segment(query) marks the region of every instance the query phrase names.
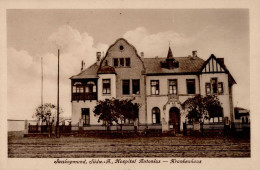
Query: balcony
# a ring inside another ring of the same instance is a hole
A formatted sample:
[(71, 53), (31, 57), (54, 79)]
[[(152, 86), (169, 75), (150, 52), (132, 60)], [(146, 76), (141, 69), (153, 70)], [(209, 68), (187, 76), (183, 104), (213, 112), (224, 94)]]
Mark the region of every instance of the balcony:
[(83, 101), (88, 100), (97, 100), (97, 93), (72, 93), (72, 101), (76, 101), (83, 100)]

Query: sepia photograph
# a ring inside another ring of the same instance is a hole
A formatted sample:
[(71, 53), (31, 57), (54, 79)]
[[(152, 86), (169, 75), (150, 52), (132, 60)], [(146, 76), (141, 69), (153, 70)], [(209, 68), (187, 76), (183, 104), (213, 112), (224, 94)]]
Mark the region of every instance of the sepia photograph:
[(7, 42), (8, 136), (8, 158), (72, 158), (93, 157), (97, 158), (132, 157), (202, 157), (206, 158), (227, 157), (250, 157), (250, 140), (249, 35), (249, 9), (87, 9), (83, 10), (55, 9), (7, 9)]
[(258, 45), (260, 25), (257, 20), (260, 16), (255, 1), (235, 3), (220, 2), (218, 3), (199, 1), (187, 3), (174, 1), (150, 2), (146, 1), (134, 2), (113, 0), (109, 2), (104, 1), (68, 2), (69, 3), (31, 1), (23, 0), (19, 3), (15, 0), (8, 2), (4, 0), (0, 3), (1, 34), (0, 39), (0, 103), (1, 135), (0, 169), (24, 169), (28, 170), (53, 169), (163, 169), (259, 169), (258, 127), (258, 74), (260, 66)]

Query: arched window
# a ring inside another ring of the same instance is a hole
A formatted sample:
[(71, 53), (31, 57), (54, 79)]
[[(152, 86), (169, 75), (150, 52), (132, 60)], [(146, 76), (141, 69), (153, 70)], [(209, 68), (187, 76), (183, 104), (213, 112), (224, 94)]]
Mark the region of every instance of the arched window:
[(75, 82), (73, 86), (73, 93), (83, 93), (83, 87), (81, 82)]
[(85, 92), (88, 93), (96, 93), (96, 85), (94, 81), (88, 81), (86, 85)]
[(158, 107), (154, 107), (152, 110), (152, 123), (155, 124), (160, 124), (160, 109)]

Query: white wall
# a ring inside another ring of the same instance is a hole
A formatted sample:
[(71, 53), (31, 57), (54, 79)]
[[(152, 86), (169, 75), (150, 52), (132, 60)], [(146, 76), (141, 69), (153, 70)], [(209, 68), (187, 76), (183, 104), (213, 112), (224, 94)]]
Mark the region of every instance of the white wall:
[(8, 120), (8, 131), (21, 131), (25, 130), (25, 121), (23, 120)]
[[(103, 100), (107, 98), (117, 97), (116, 96), (116, 75), (114, 74), (99, 74), (98, 85), (98, 100)], [(110, 79), (111, 94), (103, 94), (103, 79)]]
[(200, 82), (201, 94), (204, 95), (206, 94), (205, 87), (205, 83), (210, 83), (210, 79), (213, 78), (217, 78), (218, 82), (223, 82), (223, 94), (218, 95), (218, 97), (220, 101), (223, 108), (223, 111), (224, 117), (228, 117), (230, 121), (230, 103), (229, 98), (228, 81), (228, 74), (224, 73), (212, 73), (210, 74), (204, 74), (200, 75)]
[(150, 81), (153, 80), (159, 80), (159, 88), (160, 94), (158, 95), (167, 95), (168, 93), (168, 80), (171, 79), (177, 79), (178, 92), (176, 93), (179, 95), (187, 95), (187, 92), (186, 79), (195, 79), (195, 82), (196, 94), (199, 94), (199, 79), (197, 75), (168, 75), (164, 76), (147, 76), (146, 82), (147, 88), (147, 95), (151, 95), (151, 88)]
[(73, 112), (72, 121), (72, 125), (78, 125), (80, 118), (81, 120), (82, 114), (81, 116), (82, 112), (81, 109), (84, 108), (89, 108), (90, 110), (90, 124), (100, 124), (102, 123), (98, 123), (98, 117), (95, 117), (93, 112), (95, 105), (96, 107), (97, 101), (95, 100), (91, 100), (93, 101), (86, 100), (85, 102), (83, 101), (72, 101), (72, 114)]

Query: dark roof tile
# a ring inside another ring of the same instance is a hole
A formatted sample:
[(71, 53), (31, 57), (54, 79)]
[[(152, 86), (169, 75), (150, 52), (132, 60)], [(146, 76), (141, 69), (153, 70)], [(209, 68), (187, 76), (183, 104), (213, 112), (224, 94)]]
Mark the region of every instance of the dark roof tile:
[(93, 64), (86, 69), (81, 72), (77, 75), (71, 77), (70, 79), (77, 79), (92, 78), (98, 78), (97, 73), (99, 66), (98, 67), (97, 63), (95, 63)]
[(195, 73), (199, 72), (205, 61), (202, 59), (198, 57), (193, 57), (195, 58), (189, 57), (174, 57), (175, 61), (178, 61), (179, 63), (179, 67), (177, 68), (172, 69), (162, 68), (161, 66), (161, 62), (165, 62), (166, 58), (144, 58), (144, 62), (147, 74), (162, 74), (167, 73), (165, 74), (174, 73), (178, 74), (185, 73)]

